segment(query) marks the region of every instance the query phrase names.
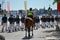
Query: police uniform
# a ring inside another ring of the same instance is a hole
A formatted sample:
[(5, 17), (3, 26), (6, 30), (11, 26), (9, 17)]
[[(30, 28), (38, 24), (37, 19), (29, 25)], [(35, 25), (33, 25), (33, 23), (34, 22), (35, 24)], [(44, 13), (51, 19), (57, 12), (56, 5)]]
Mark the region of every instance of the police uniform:
[(32, 11), (28, 11), (28, 15), (27, 13), (28, 17), (29, 17), (33, 19), (33, 12)]

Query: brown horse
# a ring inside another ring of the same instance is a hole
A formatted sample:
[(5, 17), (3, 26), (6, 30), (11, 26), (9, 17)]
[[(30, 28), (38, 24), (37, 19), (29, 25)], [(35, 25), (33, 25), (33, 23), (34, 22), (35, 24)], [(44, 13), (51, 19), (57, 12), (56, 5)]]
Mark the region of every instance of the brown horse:
[(28, 37), (30, 37), (30, 27), (32, 27), (32, 35), (33, 37), (33, 32), (34, 24), (35, 24), (33, 20), (30, 18), (26, 19), (25, 17), (24, 20), (25, 30), (26, 34), (25, 32), (26, 35), (25, 35), (27, 38), (27, 31), (28, 33)]

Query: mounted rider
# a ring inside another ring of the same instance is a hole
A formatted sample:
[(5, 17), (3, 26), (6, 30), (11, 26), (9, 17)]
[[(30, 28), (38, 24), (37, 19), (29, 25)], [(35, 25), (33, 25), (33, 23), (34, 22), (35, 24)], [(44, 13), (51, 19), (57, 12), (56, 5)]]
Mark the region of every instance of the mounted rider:
[(27, 16), (33, 19), (33, 13), (32, 8), (30, 8), (27, 14)]

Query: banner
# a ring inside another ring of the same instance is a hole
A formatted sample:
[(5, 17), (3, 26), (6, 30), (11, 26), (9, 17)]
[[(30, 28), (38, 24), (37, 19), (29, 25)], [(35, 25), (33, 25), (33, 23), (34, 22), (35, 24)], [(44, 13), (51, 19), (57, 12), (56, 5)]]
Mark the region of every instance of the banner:
[(57, 2), (57, 11), (60, 12), (60, 2)]
[(11, 3), (7, 2), (7, 10), (9, 14), (10, 12), (10, 4)]

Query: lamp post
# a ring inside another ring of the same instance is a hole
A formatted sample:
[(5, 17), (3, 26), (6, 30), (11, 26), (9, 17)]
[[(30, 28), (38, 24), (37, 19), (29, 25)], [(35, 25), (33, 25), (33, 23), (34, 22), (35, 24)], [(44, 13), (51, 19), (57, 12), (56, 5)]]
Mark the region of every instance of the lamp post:
[(27, 5), (26, 4), (26, 0), (24, 0), (24, 9), (26, 10)]
[(3, 12), (3, 4), (5, 3), (4, 0), (2, 0), (2, 5), (1, 3), (2, 9), (2, 14)]
[(24, 9), (27, 17), (27, 4), (26, 0), (24, 0)]

